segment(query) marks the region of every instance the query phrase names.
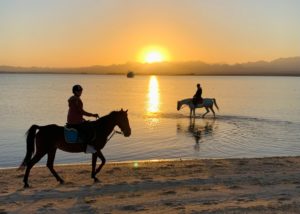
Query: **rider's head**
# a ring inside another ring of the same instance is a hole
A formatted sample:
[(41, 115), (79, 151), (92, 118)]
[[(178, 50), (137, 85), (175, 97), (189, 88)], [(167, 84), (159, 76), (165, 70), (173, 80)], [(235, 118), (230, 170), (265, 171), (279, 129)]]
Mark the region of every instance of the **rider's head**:
[(77, 95), (79, 93), (83, 91), (81, 90), (83, 90), (81, 86), (77, 84), (78, 85), (74, 85), (72, 89), (73, 94)]
[(197, 85), (197, 88), (201, 87), (200, 86), (199, 82)]

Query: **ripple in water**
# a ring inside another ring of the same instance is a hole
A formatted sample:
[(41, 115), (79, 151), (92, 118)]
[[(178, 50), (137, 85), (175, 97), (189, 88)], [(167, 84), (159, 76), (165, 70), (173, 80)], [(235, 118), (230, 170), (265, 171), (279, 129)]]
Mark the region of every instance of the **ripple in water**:
[(182, 125), (183, 122), (177, 124), (177, 132), (179, 135), (183, 135), (187, 138), (193, 138), (195, 143), (194, 147), (198, 150), (199, 154), (195, 157), (208, 158), (227, 158), (250, 157), (280, 156), (289, 155), (300, 155), (300, 148), (298, 145), (299, 139), (299, 135), (296, 134), (300, 127), (300, 124), (284, 121), (277, 121), (265, 119), (251, 118), (235, 116), (223, 116), (216, 119), (200, 119), (190, 120), (189, 124)]

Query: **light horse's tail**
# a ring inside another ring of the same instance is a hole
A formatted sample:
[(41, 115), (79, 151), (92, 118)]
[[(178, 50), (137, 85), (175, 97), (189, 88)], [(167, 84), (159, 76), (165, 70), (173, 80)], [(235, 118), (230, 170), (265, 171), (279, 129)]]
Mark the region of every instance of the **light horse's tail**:
[(213, 100), (213, 104), (215, 105), (218, 110), (219, 110), (219, 108), (216, 102), (216, 99), (215, 98), (211, 99)]
[(27, 150), (26, 155), (22, 163), (19, 167), (18, 170), (22, 170), (26, 167), (28, 163), (31, 159), (32, 156), (34, 152), (34, 142), (36, 134), (36, 129), (37, 131), (40, 127), (37, 125), (32, 125), (29, 129), (26, 134), (27, 136), (26, 140), (27, 144)]

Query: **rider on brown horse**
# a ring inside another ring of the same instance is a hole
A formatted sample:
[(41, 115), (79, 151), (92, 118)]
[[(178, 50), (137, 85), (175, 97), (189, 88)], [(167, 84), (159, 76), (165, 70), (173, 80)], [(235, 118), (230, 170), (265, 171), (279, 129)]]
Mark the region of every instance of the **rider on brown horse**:
[(80, 98), (81, 95), (83, 90), (81, 86), (79, 85), (74, 85), (72, 89), (72, 91), (74, 95), (70, 97), (68, 101), (69, 107), (67, 119), (67, 127), (70, 128), (74, 128), (79, 131), (79, 135), (82, 141), (84, 141), (85, 145), (86, 145), (86, 149), (85, 149), (87, 153), (93, 152), (97, 152), (96, 151), (92, 146), (91, 148), (90, 141), (91, 137), (90, 136), (88, 124), (84, 124), (85, 120), (83, 117), (84, 116), (99, 118), (99, 114), (94, 114), (87, 112), (83, 109), (83, 103), (81, 99)]
[[(42, 126), (34, 124), (27, 130), (26, 145), (26, 154), (24, 159), (19, 168), (21, 170), (26, 169), (23, 180), (25, 188), (29, 187), (28, 180), (31, 169), (37, 162), (47, 154), (48, 157), (47, 162), (47, 166), (55, 178), (63, 185), (64, 181), (54, 169), (54, 160), (57, 149), (67, 152), (75, 153), (84, 152), (83, 143), (70, 143), (66, 142), (64, 134), (64, 127), (53, 124)], [(96, 176), (105, 164), (106, 160), (101, 150), (102, 150), (110, 138), (115, 132), (113, 131), (116, 126), (120, 128), (125, 137), (129, 137), (131, 134), (131, 130), (128, 118), (127, 109), (125, 112), (122, 108), (120, 111), (115, 111), (94, 121), (83, 123), (88, 125), (89, 129), (92, 130), (95, 135), (92, 141), (96, 150), (96, 152), (92, 154), (92, 167), (91, 178), (93, 178), (95, 182), (99, 181)], [(96, 169), (98, 157), (101, 160), (101, 164)]]

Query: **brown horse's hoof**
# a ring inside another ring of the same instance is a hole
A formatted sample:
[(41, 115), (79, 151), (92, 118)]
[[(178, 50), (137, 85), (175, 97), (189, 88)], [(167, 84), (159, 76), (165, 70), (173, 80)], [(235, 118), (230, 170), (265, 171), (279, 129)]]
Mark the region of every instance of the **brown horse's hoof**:
[(100, 182), (98, 178), (95, 177), (94, 179), (94, 183), (99, 183)]
[(65, 184), (64, 180), (61, 180), (59, 181), (61, 185)]
[(24, 188), (29, 188), (29, 184), (27, 183), (25, 183), (24, 186)]

